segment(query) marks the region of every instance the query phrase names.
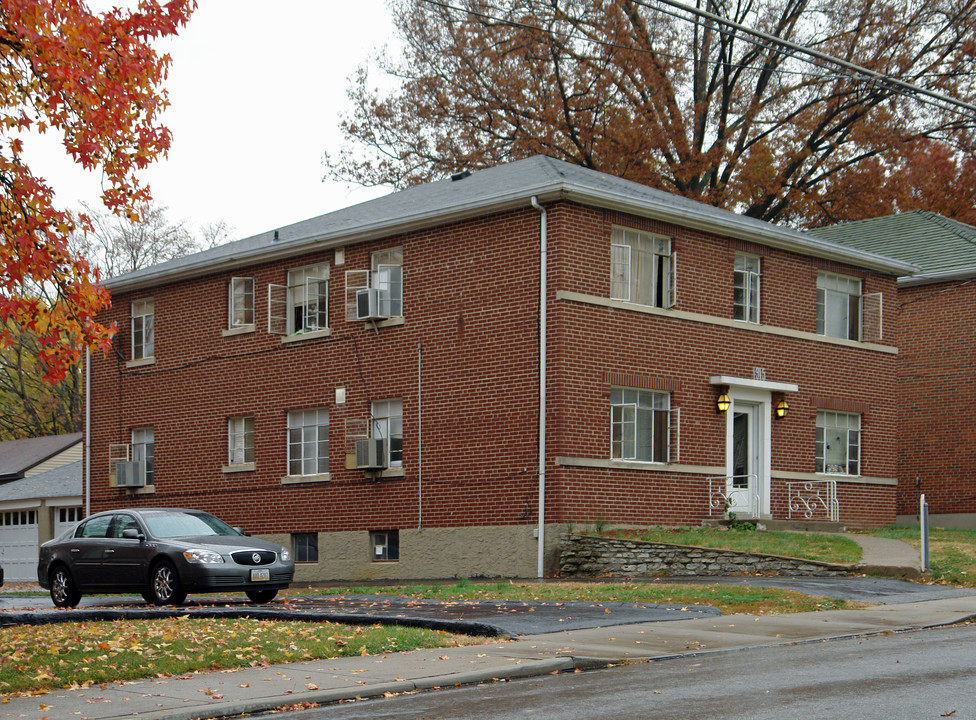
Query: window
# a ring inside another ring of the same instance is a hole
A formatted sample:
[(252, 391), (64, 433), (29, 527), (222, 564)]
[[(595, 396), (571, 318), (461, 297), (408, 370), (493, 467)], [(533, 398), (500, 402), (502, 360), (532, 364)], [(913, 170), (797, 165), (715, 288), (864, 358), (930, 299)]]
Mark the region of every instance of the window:
[(675, 272), (676, 258), (671, 252), (671, 238), (628, 229), (614, 228), (611, 247), (611, 299), (656, 307), (672, 307), (675, 303)]
[(613, 388), (611, 392), (611, 459), (618, 459), (665, 463), (669, 461), (669, 444), (670, 398), (669, 393), (625, 388)]
[(734, 319), (755, 323), (759, 323), (760, 291), (760, 258), (748, 255), (736, 254), (734, 268)]
[(860, 340), (861, 298), (861, 280), (854, 278), (828, 273), (819, 273), (817, 280), (817, 333), (823, 335), (836, 338), (856, 340)]
[(132, 344), (132, 359), (137, 360), (154, 358), (154, 302), (153, 298), (149, 298), (133, 302), (131, 306)]
[(329, 414), (326, 408), (292, 411), (288, 413), (288, 474), (292, 476), (309, 476), (329, 473)]
[(370, 531), (370, 539), (372, 550), (372, 557), (373, 561), (399, 561), (399, 543), (398, 530), (388, 530), (386, 531)]
[(142, 463), (142, 471), (144, 475), (146, 487), (154, 485), (154, 430), (151, 428), (143, 428), (133, 429), (131, 433), (132, 449), (132, 461)]
[(271, 334), (293, 335), (328, 330), (328, 299), (330, 268), (328, 262), (291, 270), (288, 273), (288, 286), (268, 284), (268, 329)]
[(816, 472), (822, 473), (859, 475), (859, 457), (861, 416), (856, 414), (828, 411), (818, 411), (817, 416), (816, 441)]
[(82, 518), (82, 507), (61, 507), (58, 512), (58, 523), (72, 523), (80, 521)]
[(318, 563), (318, 537), (317, 533), (292, 533), (294, 562)]
[(375, 401), (372, 405), (372, 437), (386, 439), (387, 468), (402, 467), (402, 401), (398, 399), (388, 399), (390, 400)]
[(79, 525), (75, 531), (74, 537), (79, 538), (106, 538), (111, 524), (115, 517), (114, 515), (104, 515), (95, 517)]
[(393, 247), (371, 253), (371, 269), (367, 271), (363, 270), (346, 272), (346, 321), (356, 321), (359, 317), (357, 311), (357, 295), (360, 290), (371, 288), (376, 289), (377, 299), (377, 314), (383, 318), (403, 317), (403, 305), (402, 247)]
[(233, 466), (254, 463), (254, 416), (244, 416), (228, 418), (228, 464)]
[(231, 279), (228, 288), (228, 327), (231, 329), (250, 326), (254, 324), (254, 283), (253, 278), (236, 277)]

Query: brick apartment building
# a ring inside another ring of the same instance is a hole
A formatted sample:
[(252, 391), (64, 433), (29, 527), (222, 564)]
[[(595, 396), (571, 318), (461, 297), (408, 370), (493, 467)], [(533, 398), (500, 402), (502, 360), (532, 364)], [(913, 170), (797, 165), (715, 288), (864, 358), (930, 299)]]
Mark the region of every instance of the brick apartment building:
[(537, 157), (417, 187), (110, 280), (114, 306), (100, 320), (117, 324), (116, 352), (92, 361), (92, 510), (132, 505), (177, 505), (204, 508), (253, 533), (293, 545), (299, 563), (296, 580), (472, 576), (529, 576), (553, 570), (559, 530), (594, 522), (633, 525), (696, 524), (729, 510), (744, 518), (835, 517), (854, 527), (891, 523), (896, 515), (895, 278), (913, 270), (908, 264), (740, 216), (549, 158)]
[(920, 495), (924, 493), (933, 524), (949, 527), (976, 528), (976, 427), (971, 402), (976, 390), (976, 227), (923, 210), (817, 229), (816, 236), (868, 251), (883, 253), (919, 266), (920, 273), (899, 277), (897, 293), (899, 317), (897, 321), (898, 369), (898, 521), (916, 524)]

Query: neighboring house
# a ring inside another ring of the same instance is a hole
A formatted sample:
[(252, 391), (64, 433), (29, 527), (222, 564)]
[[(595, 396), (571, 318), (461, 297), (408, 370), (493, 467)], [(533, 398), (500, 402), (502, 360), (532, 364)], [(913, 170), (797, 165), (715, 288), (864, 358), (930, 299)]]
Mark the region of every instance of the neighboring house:
[(114, 305), (98, 319), (118, 326), (115, 351), (92, 361), (92, 510), (134, 505), (196, 506), (295, 549), (298, 582), (327, 579), (529, 575), (552, 571), (559, 531), (593, 521), (630, 525), (695, 525), (730, 511), (742, 518), (794, 518), (831, 516), (856, 527), (892, 523), (895, 516), (895, 277), (913, 271), (909, 264), (821, 240), (549, 158), (537, 157), (414, 188), (107, 281)]
[(82, 433), (0, 442), (0, 563), (3, 567), (6, 581), (36, 581), (36, 569), (39, 544), (55, 536), (61, 529), (81, 519), (82, 481), (81, 469), (82, 447)]
[(932, 521), (940, 526), (976, 528), (976, 424), (970, 400), (976, 396), (976, 228), (927, 211), (916, 211), (813, 230), (816, 236), (867, 251), (881, 253), (919, 266), (919, 273), (898, 278), (898, 321), (899, 372), (898, 383), (899, 477), (898, 506), (899, 522), (917, 523), (920, 493), (925, 495)]

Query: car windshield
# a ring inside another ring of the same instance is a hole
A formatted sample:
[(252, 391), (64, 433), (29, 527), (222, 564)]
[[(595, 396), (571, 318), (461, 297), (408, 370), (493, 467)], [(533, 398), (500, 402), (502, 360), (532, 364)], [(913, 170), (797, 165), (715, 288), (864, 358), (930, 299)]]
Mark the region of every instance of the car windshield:
[(236, 530), (214, 516), (202, 513), (190, 513), (156, 511), (143, 513), (143, 517), (152, 535), (161, 538), (167, 538), (187, 536), (235, 536), (239, 534)]

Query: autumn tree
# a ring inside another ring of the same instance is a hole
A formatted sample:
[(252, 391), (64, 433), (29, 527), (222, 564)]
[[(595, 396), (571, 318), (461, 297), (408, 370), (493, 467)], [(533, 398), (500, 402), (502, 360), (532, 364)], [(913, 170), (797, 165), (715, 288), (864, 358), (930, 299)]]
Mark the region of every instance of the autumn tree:
[[(954, 143), (976, 124), (973, 112), (944, 101), (945, 96), (975, 102), (976, 4), (971, 0), (699, 0), (694, 6), (711, 15), (693, 14), (672, 0), (391, 0), (395, 24), (403, 41), (399, 51), (383, 50), (375, 60), (388, 89), (378, 90), (370, 66), (360, 68), (349, 90), (352, 106), (341, 124), (348, 142), (338, 152), (325, 155), (328, 172), (335, 179), (399, 187), (541, 153), (767, 220), (805, 225), (822, 220), (825, 204), (819, 189), (832, 180), (835, 191), (859, 167), (895, 168), (925, 139)], [(922, 87), (928, 94), (918, 93), (906, 84)]]
[(70, 157), (85, 168), (103, 174), (103, 202), (110, 211), (134, 217), (139, 207), (151, 199), (136, 175), (169, 148), (171, 134), (159, 121), (168, 100), (162, 86), (170, 59), (153, 48), (155, 40), (178, 33), (195, 6), (194, 0), (140, 0), (137, 9), (92, 13), (82, 0), (1, 0), (0, 5), (0, 273), (0, 347), (20, 342), (12, 329), (27, 331), (37, 340), (37, 355), (48, 381), (63, 379), (84, 346), (108, 349), (112, 330), (97, 323), (94, 317), (110, 300), (87, 261), (69, 248), (68, 238), (77, 226), (70, 213), (56, 205), (52, 189), (23, 159), (24, 136), (32, 132), (58, 132)]

